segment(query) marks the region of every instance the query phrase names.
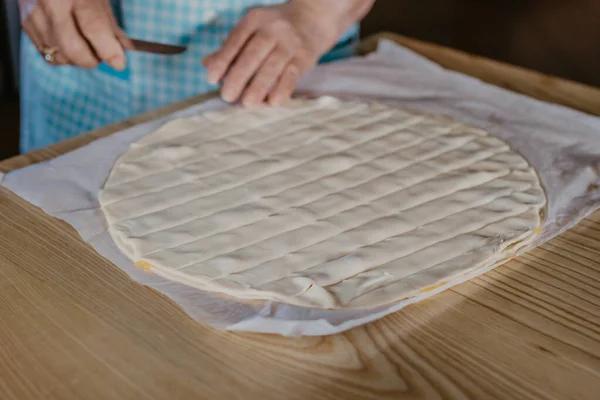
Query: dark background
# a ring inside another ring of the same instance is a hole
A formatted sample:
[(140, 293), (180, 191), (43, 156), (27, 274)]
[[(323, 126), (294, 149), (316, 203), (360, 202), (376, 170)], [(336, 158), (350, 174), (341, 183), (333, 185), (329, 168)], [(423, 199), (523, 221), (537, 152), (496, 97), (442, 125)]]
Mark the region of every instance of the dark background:
[[(385, 30), (392, 31), (518, 65), (600, 87), (600, 0), (377, 0), (374, 8), (363, 24), (363, 35)], [(18, 147), (18, 101), (10, 65), (10, 50), (8, 45), (6, 16), (4, 8), (0, 6), (0, 159), (16, 154)]]

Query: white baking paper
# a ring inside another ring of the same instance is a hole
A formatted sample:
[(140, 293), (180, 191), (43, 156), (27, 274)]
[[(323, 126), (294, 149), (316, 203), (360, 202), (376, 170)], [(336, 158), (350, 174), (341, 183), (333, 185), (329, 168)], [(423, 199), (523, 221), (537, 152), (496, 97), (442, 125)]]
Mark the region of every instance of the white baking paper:
[[(549, 203), (545, 225), (535, 244), (539, 245), (574, 225), (581, 219), (600, 206), (600, 119), (566, 108), (542, 102), (489, 85), (467, 76), (447, 70), (391, 42), (383, 41), (377, 53), (319, 67), (301, 81), (299, 93), (312, 96), (326, 94), (339, 97), (378, 101), (422, 112), (447, 115), (467, 124), (479, 127), (504, 140), (523, 155), (539, 172)], [(314, 310), (270, 302), (265, 305), (250, 305), (168, 281), (153, 274), (139, 269), (117, 249), (106, 230), (106, 224), (98, 203), (98, 193), (118, 156), (127, 150), (131, 143), (154, 131), (168, 120), (193, 115), (227, 106), (219, 100), (212, 100), (157, 121), (127, 129), (55, 159), (6, 174), (2, 184), (49, 214), (67, 221), (101, 254), (140, 283), (151, 287), (168, 296), (199, 322), (221, 329), (273, 333), (285, 335), (325, 335), (338, 333), (375, 320), (484, 272), (479, 270), (422, 295), (388, 306), (370, 310), (348, 311)]]

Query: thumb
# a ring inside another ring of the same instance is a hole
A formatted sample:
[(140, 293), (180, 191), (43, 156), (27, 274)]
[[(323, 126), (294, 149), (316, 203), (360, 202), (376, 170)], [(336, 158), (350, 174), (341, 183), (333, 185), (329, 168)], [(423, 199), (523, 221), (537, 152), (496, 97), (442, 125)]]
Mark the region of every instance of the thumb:
[(97, 56), (112, 67), (118, 70), (124, 70), (126, 63), (126, 59), (123, 47), (116, 34), (114, 27), (112, 11), (102, 5), (102, 1), (88, 1), (77, 2), (73, 11), (77, 25), (85, 38), (90, 44)]

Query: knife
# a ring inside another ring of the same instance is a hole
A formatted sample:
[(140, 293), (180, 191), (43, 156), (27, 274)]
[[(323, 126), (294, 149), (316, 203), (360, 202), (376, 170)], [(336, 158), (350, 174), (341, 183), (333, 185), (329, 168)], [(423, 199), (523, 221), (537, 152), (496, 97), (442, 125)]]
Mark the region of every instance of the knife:
[(130, 43), (125, 46), (125, 50), (150, 53), (156, 54), (169, 55), (175, 55), (183, 53), (188, 49), (184, 46), (165, 44), (161, 43), (153, 42), (130, 38), (128, 38)]

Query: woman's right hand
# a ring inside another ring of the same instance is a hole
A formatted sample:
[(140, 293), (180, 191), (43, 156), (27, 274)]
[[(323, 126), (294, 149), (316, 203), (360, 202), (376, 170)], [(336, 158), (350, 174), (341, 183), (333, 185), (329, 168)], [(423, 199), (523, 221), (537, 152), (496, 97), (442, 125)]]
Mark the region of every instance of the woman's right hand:
[(46, 61), (56, 65), (74, 65), (89, 69), (94, 68), (101, 62), (105, 62), (117, 70), (125, 69), (126, 60), (124, 50), (128, 40), (123, 32), (116, 23), (109, 0), (19, 0), (23, 22), (23, 29), (43, 56), (47, 54)]

